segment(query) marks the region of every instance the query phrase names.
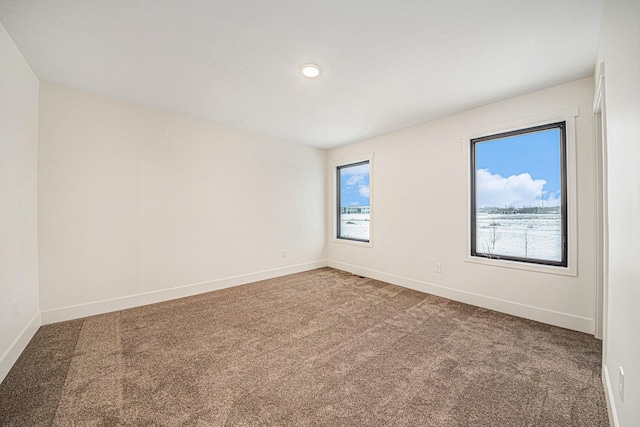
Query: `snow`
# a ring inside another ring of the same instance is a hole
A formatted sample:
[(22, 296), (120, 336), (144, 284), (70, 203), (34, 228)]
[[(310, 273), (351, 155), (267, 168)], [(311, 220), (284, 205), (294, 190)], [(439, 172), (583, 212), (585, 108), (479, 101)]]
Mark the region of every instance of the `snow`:
[[(494, 214), (478, 212), (477, 217), (477, 240), (476, 250), (480, 253), (555, 261), (562, 261), (562, 242), (561, 215), (557, 213), (543, 214)], [(341, 219), (341, 237), (351, 239), (370, 240), (370, 214), (342, 214)]]
[(341, 237), (368, 241), (370, 238), (370, 214), (343, 214), (341, 217)]
[(531, 258), (543, 260), (562, 261), (562, 242), (561, 215), (557, 213), (549, 214), (493, 214), (478, 212), (477, 217), (477, 230), (476, 251), (481, 253), (497, 255)]

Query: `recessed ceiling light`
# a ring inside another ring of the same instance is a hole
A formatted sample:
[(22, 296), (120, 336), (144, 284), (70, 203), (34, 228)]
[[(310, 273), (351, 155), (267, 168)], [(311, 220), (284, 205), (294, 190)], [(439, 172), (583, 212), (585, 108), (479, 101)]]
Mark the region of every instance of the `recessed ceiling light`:
[(302, 67), (302, 74), (307, 77), (312, 78), (319, 76), (320, 72), (320, 67), (314, 64), (307, 64)]

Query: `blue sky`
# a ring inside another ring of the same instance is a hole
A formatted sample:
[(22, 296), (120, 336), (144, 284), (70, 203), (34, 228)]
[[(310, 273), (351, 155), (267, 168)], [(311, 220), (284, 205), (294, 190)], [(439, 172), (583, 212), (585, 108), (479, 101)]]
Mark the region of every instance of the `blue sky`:
[(476, 144), (476, 157), (477, 203), (478, 207), (491, 206), (503, 207), (507, 205), (522, 206), (540, 206), (541, 195), (544, 194), (544, 206), (557, 206), (560, 202), (561, 179), (560, 174), (560, 148), (559, 141), (560, 129), (551, 129), (545, 131), (526, 134)]
[(357, 165), (359, 166), (340, 168), (340, 182), (341, 186), (340, 191), (340, 206), (369, 206), (370, 202), (370, 164)]

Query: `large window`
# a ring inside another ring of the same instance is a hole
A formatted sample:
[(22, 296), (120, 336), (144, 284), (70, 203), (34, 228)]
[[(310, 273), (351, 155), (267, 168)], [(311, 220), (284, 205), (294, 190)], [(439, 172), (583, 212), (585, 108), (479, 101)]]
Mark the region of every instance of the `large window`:
[(337, 238), (342, 239), (360, 242), (370, 242), (370, 221), (371, 217), (370, 190), (370, 160), (359, 162), (337, 166), (336, 170), (337, 176), (336, 180), (337, 184)]
[(567, 267), (568, 262), (567, 249), (567, 178), (566, 155), (566, 128), (565, 121), (471, 139), (471, 256)]

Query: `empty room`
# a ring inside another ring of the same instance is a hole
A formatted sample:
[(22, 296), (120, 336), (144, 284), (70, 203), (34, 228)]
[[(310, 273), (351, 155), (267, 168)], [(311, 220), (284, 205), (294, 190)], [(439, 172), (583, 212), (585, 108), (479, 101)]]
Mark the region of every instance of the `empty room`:
[(640, 426), (640, 167), (640, 0), (459, 0), (247, 1), (0, 0), (0, 426), (177, 425), (224, 426)]

